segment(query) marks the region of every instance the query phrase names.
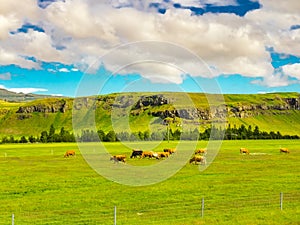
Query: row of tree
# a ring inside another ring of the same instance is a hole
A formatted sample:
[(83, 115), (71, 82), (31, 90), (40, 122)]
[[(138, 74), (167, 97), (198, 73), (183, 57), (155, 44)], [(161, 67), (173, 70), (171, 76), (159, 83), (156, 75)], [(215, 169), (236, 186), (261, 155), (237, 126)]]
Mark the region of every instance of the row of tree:
[(126, 132), (115, 133), (113, 130), (106, 133), (102, 130), (95, 131), (91, 130), (82, 130), (81, 135), (75, 137), (75, 135), (65, 130), (63, 126), (57, 134), (53, 124), (50, 127), (49, 131), (42, 131), (40, 135), (36, 137), (32, 135), (27, 138), (23, 135), (20, 139), (16, 139), (12, 136), (7, 137), (7, 136), (2, 137), (1, 143), (33, 143), (40, 142), (44, 143), (59, 142), (74, 142), (78, 141), (83, 142), (96, 142), (100, 140), (105, 142), (128, 141), (145, 141), (176, 140), (231, 140), (258, 139), (299, 139), (299, 135), (283, 135), (278, 131), (276, 132), (272, 131), (268, 132), (264, 131), (260, 131), (259, 127), (255, 125), (254, 130), (250, 124), (247, 128), (244, 124), (239, 127), (230, 125), (226, 128), (223, 129), (215, 126), (208, 128), (201, 132), (197, 129), (183, 132), (177, 129), (173, 131), (172, 129), (162, 132), (153, 132), (147, 131), (141, 132), (141, 131), (132, 133)]

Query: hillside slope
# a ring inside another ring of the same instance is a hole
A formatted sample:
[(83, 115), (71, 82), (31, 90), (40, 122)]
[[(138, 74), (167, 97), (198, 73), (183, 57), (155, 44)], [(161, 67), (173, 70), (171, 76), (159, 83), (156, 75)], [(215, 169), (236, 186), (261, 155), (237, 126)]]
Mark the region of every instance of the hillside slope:
[(0, 101), (0, 136), (7, 136), (11, 135), (20, 136), (38, 135), (44, 130), (49, 130), (50, 125), (53, 124), (57, 131), (62, 127), (69, 131), (73, 130), (72, 122), (73, 114), (76, 114), (76, 126), (82, 129), (93, 129), (95, 119), (97, 129), (101, 129), (106, 132), (113, 129), (117, 132), (126, 131), (162, 131), (166, 130), (166, 124), (170, 125), (171, 129), (187, 129), (191, 130), (196, 128), (202, 130), (208, 127), (211, 121), (225, 120), (227, 124), (235, 125), (258, 126), (261, 130), (268, 131), (279, 131), (283, 134), (295, 134), (300, 135), (300, 93), (281, 93), (246, 95), (227, 95), (221, 96), (196, 93), (124, 93), (99, 96), (92, 96), (74, 100), (70, 98), (52, 98), (40, 99), (28, 102), (14, 102)]

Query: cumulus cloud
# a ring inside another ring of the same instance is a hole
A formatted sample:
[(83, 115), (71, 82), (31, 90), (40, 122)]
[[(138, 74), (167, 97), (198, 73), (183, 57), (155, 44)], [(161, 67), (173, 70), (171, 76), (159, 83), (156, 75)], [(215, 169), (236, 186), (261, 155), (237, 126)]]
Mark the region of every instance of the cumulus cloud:
[[(46, 9), (48, 19), (62, 32), (75, 38), (74, 42), (69, 44), (69, 48), (79, 51), (77, 55), (81, 55), (81, 60), (87, 63), (97, 60), (97, 58), (120, 44), (141, 41), (155, 40), (160, 41), (171, 41), (191, 51), (196, 54), (207, 63), (209, 67), (217, 68), (220, 74), (231, 74), (240, 73), (246, 76), (265, 76), (272, 72), (271, 60), (269, 54), (265, 49), (264, 33), (258, 29), (255, 24), (250, 24), (242, 18), (235, 15), (220, 15), (206, 14), (200, 17), (191, 16), (191, 12), (187, 10), (169, 10), (163, 15), (151, 13), (147, 13), (131, 8), (124, 8), (116, 9), (108, 6), (100, 8), (96, 6), (91, 9), (85, 1), (70, 1), (53, 3)], [(123, 61), (133, 56), (130, 53), (126, 52), (122, 54), (119, 54), (114, 63), (121, 66)], [(182, 61), (176, 66), (181, 67), (188, 62), (189, 58), (184, 58), (180, 55), (176, 55)], [(135, 71), (144, 74), (150, 74), (140, 66), (141, 71)], [(168, 52), (163, 52), (164, 47), (159, 50), (161, 55), (171, 54)], [(80, 17), (76, 12), (79, 7), (81, 12)], [(119, 21), (126, 21), (127, 26)], [(200, 76), (202, 74), (190, 74)]]
[(293, 83), (296, 83), (293, 81), (291, 81), (287, 78), (289, 77), (285, 75), (280, 72), (277, 72), (275, 73), (265, 77), (262, 79), (260, 79), (252, 81), (253, 84), (256, 84), (268, 87), (282, 87), (287, 86)]
[[(154, 82), (164, 82), (168, 80), (175, 83), (181, 83), (187, 70), (191, 76), (213, 77), (223, 74), (239, 74), (243, 76), (260, 78), (257, 83), (270, 86), (288, 84), (289, 77), (300, 78), (286, 68), (282, 68), (284, 72), (293, 74), (288, 76), (278, 74), (272, 66), (270, 54), (266, 49), (272, 46), (276, 52), (300, 56), (300, 29), (290, 29), (292, 25), (300, 24), (300, 5), (297, 0), (290, 0), (278, 3), (267, 0), (259, 1), (262, 5), (261, 9), (249, 12), (242, 18), (233, 14), (215, 14), (207, 13), (201, 16), (193, 16), (190, 10), (177, 9), (170, 5), (177, 3), (186, 6), (202, 7), (206, 4), (223, 5), (237, 5), (237, 0), (199, 0), (156, 1), (108, 0), (104, 1), (92, 0), (73, 0), (57, 1), (40, 8), (35, 0), (13, 1), (0, 0), (0, 23), (4, 25), (0, 29), (0, 65), (15, 64), (25, 68), (31, 68), (40, 69), (40, 62), (58, 62), (68, 65), (75, 64), (77, 69), (84, 70), (89, 67), (95, 71), (102, 65), (112, 71), (119, 70), (121, 74), (132, 73), (138, 73)], [(21, 27), (24, 23), (39, 24), (45, 32), (40, 32), (29, 30), (25, 33), (9, 33)], [(165, 14), (160, 14), (149, 9), (150, 3), (159, 3), (169, 5)], [(132, 49), (120, 48), (123, 44), (140, 42), (146, 41), (144, 45), (136, 45)], [(182, 48), (199, 57), (198, 62), (192, 60), (190, 54), (183, 53)], [(149, 41), (162, 43), (158, 46), (152, 47)], [(182, 47), (178, 48), (165, 44), (170, 42)], [(114, 51), (114, 57), (104, 57)], [(203, 65), (199, 68), (198, 64), (200, 60)], [(32, 56), (36, 61), (28, 60)], [(104, 62), (97, 62), (102, 58)]]
[(286, 65), (282, 67), (282, 69), (283, 73), (289, 76), (297, 79), (300, 80), (300, 63), (296, 63), (294, 64)]
[(299, 29), (289, 29), (294, 25), (300, 23), (300, 5), (298, 0), (290, 0), (282, 2), (277, 2), (266, 0), (261, 0), (262, 8), (259, 10), (252, 11), (247, 14), (245, 18), (252, 22), (257, 24), (260, 28), (260, 29), (264, 31), (266, 39), (266, 45), (269, 47), (273, 47), (276, 52), (295, 55), (300, 56), (300, 33)]
[(36, 0), (11, 1), (4, 0), (0, 0), (0, 25), (1, 23), (0, 30), (0, 40), (8, 37), (10, 32), (11, 31), (15, 30), (23, 25), (25, 21), (33, 20), (37, 20), (38, 19), (40, 15), (40, 11), (36, 3)]

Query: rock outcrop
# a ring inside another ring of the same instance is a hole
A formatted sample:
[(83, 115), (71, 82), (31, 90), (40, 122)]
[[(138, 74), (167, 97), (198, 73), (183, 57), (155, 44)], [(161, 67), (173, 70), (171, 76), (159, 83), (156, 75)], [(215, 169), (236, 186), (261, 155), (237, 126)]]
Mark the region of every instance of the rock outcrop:
[(64, 100), (59, 100), (54, 102), (48, 103), (40, 103), (36, 105), (24, 106), (19, 107), (19, 108), (16, 113), (32, 113), (36, 112), (47, 113), (55, 113), (60, 112), (65, 113), (69, 108), (67, 102)]

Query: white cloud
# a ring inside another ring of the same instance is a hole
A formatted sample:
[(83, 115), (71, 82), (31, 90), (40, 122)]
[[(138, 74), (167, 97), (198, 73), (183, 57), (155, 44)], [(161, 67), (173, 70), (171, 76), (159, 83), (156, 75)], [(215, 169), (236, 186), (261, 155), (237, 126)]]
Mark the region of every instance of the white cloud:
[(283, 73), (289, 76), (297, 79), (300, 80), (300, 63), (294, 63), (296, 64), (287, 65), (283, 66), (282, 69)]
[(62, 72), (66, 73), (70, 72), (70, 70), (66, 68), (63, 68), (59, 69), (59, 72)]
[[(32, 69), (34, 68), (37, 69), (39, 68), (39, 64), (35, 62), (28, 60), (26, 60), (22, 55), (18, 55), (22, 53), (18, 53), (18, 49), (4, 49), (0, 47), (0, 65), (7, 65), (14, 64), (19, 66), (23, 68)], [(11, 48), (8, 46), (4, 46), (9, 48)]]
[[(96, 6), (90, 9), (86, 2), (75, 0), (76, 1), (59, 2), (51, 4), (46, 10), (48, 19), (59, 28), (60, 32), (74, 37), (74, 41), (67, 46), (80, 56), (82, 61), (90, 63), (119, 44), (138, 41), (146, 41), (150, 40), (165, 41), (170, 41), (179, 45), (192, 51), (205, 61), (210, 67), (214, 67), (221, 73), (229, 74), (240, 73), (246, 76), (265, 76), (272, 72), (271, 60), (269, 54), (265, 49), (264, 33), (260, 30), (258, 30), (255, 24), (248, 23), (244, 19), (234, 15), (219, 15), (207, 14), (197, 17), (191, 17), (189, 10), (168, 10), (165, 15), (144, 12), (130, 8), (125, 8), (117, 9), (106, 7), (101, 8)], [(122, 66), (123, 61), (127, 61), (132, 55), (127, 52), (123, 52), (116, 57), (114, 62), (116, 66)], [(182, 62), (176, 65), (180, 68), (188, 62), (189, 58), (184, 58), (180, 55), (176, 55)], [(155, 54), (160, 54), (166, 57), (171, 52), (163, 52), (164, 48), (158, 50)], [(140, 74), (150, 74), (140, 66)], [(75, 11), (80, 8), (80, 16)], [(126, 21), (127, 26), (119, 21)]]
[(37, 20), (40, 16), (40, 11), (37, 4), (36, 5), (36, 0), (30, 0), (14, 1), (0, 0), (0, 25), (1, 23), (0, 30), (0, 40), (8, 37), (10, 31), (14, 31), (19, 28), (24, 24), (24, 22)]
[(293, 30), (290, 29), (291, 25), (300, 24), (300, 5), (298, 0), (276, 1), (262, 0), (261, 3), (264, 6), (259, 10), (252, 11), (246, 14), (246, 18), (250, 21), (257, 24), (260, 29), (265, 33), (266, 41), (266, 45), (269, 47), (273, 47), (276, 52), (295, 55), (300, 56), (300, 33), (299, 29)]
[(269, 87), (284, 87), (297, 82), (289, 80), (288, 76), (287, 76), (281, 72), (275, 72), (274, 74), (267, 76), (266, 76), (261, 80), (255, 80), (251, 83)]
[(7, 88), (8, 91), (10, 91), (18, 93), (23, 93), (25, 94), (39, 92), (45, 92), (49, 90), (42, 88)]
[[(45, 9), (40, 9), (37, 5), (35, 0), (15, 1), (0, 0), (0, 23), (4, 25), (0, 29), (0, 65), (15, 64), (25, 68), (40, 68), (39, 61), (52, 62), (59, 62), (63, 64), (73, 64), (81, 70), (93, 65), (95, 70), (101, 63), (94, 63), (102, 56), (111, 51), (116, 51), (115, 57), (104, 62), (106, 67), (113, 71), (127, 64), (150, 60), (152, 56), (163, 64), (150, 66), (146, 62), (123, 68), (121, 73), (139, 73), (146, 78), (156, 82), (160, 76), (175, 83), (180, 83), (184, 78), (184, 71), (191, 71), (192, 76), (214, 77), (220, 74), (239, 74), (249, 77), (261, 77), (261, 84), (272, 86), (276, 85), (280, 86), (289, 84), (288, 76), (276, 75), (271, 64), (271, 59), (266, 47), (272, 47), (278, 52), (300, 56), (300, 29), (290, 30), (291, 25), (300, 24), (300, 5), (298, 0), (289, 0), (284, 2), (260, 1), (263, 6), (261, 9), (248, 12), (245, 17), (240, 17), (233, 14), (205, 14), (201, 16), (191, 16), (191, 10), (178, 10), (173, 7), (169, 7), (165, 14), (154, 13), (146, 7), (152, 2), (168, 3), (161, 1), (155, 1), (109, 0), (105, 1), (91, 0), (70, 0), (54, 2)], [(210, 74), (205, 67), (199, 69), (197, 62), (192, 61), (189, 55), (163, 44), (156, 48), (136, 48), (132, 51), (116, 47), (120, 45), (138, 41), (147, 41), (170, 42), (183, 47), (195, 54), (205, 62), (209, 68), (216, 68)], [(224, 5), (236, 5), (236, 0), (198, 0), (178, 0), (169, 2), (170, 4), (176, 2), (187, 6), (191, 5), (199, 7), (205, 4)], [(13, 35), (8, 33), (21, 27), (26, 22), (42, 25), (46, 33), (30, 30), (26, 33), (20, 33)], [(108, 4), (132, 5), (136, 8), (115, 8)], [(37, 62), (25, 59), (30, 56), (36, 58)], [(300, 79), (298, 75), (291, 73), (290, 77)], [(64, 46), (59, 50), (54, 46)]]
[(3, 89), (13, 92), (18, 93), (23, 93), (25, 94), (39, 92), (44, 92), (48, 91), (47, 89), (43, 88), (32, 88), (28, 87), (18, 88), (8, 88), (3, 85), (0, 85), (0, 88)]

